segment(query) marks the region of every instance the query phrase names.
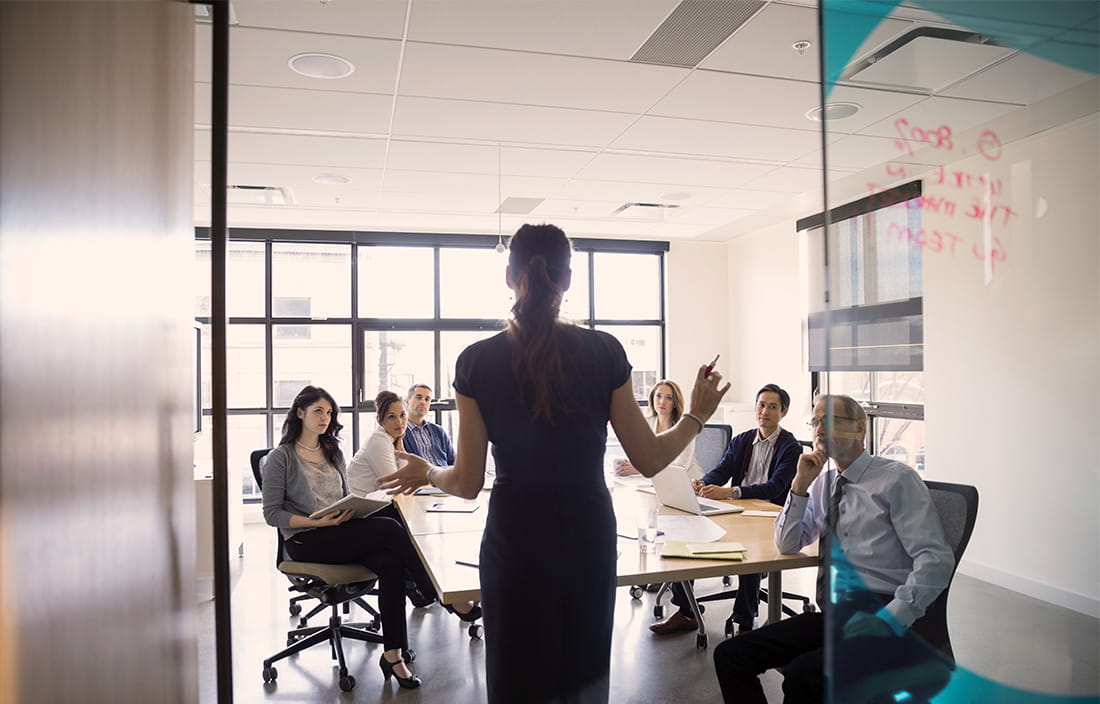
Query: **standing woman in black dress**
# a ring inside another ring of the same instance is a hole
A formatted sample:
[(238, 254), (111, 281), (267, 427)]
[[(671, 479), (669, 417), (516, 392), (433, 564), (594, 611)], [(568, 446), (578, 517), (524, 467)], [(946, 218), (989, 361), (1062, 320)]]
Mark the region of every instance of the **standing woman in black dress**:
[(699, 431), (729, 387), (718, 388), (720, 375), (699, 368), (690, 409), (671, 429), (657, 437), (643, 417), (632, 393), (630, 364), (620, 343), (609, 334), (572, 325), (558, 319), (559, 307), (570, 282), (571, 244), (561, 229), (551, 225), (523, 225), (511, 239), (506, 281), (515, 294), (512, 319), (504, 332), (466, 348), (458, 359), (454, 384), (460, 421), (456, 464), (452, 467), (432, 467), (416, 456), (397, 454), (410, 463), (382, 480), (381, 487), (408, 493), (428, 482), (456, 495), (474, 499), (483, 487), (487, 445), (491, 441), (497, 470), (479, 559), (485, 632), (488, 701), (492, 704), (563, 702), (607, 702), (616, 578), (616, 523), (604, 477), (603, 460), (609, 419), (633, 466), (648, 477), (673, 460)]

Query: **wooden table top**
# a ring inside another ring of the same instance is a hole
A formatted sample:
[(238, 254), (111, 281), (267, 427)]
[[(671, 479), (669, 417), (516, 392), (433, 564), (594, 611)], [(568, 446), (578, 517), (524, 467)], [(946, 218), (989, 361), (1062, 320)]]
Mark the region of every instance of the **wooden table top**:
[[(774, 518), (727, 514), (709, 517), (726, 534), (718, 540), (741, 542), (746, 548), (744, 561), (667, 558), (640, 552), (636, 539), (623, 537), (636, 534), (634, 513), (642, 501), (653, 500), (652, 496), (630, 488), (617, 487), (611, 492), (619, 527), (617, 572), (619, 586), (684, 580), (748, 573), (770, 572), (818, 565), (815, 545), (800, 553), (787, 555), (778, 552), (774, 544)], [(439, 496), (398, 496), (396, 502), (407, 524), (414, 543), (424, 562), (443, 603), (480, 599), (479, 571), (476, 566), (488, 508), (488, 489), (475, 500), (480, 506), (474, 513), (429, 513), (427, 507), (442, 500)], [(778, 511), (778, 506), (762, 500), (739, 500), (729, 502), (747, 509)], [(675, 509), (661, 507), (661, 515), (690, 515)], [(446, 497), (451, 502), (463, 500)]]

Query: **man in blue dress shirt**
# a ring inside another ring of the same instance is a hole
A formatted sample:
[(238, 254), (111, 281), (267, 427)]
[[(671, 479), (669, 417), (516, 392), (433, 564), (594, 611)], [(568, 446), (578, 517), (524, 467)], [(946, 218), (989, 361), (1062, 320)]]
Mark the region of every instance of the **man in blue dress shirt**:
[(452, 466), (455, 461), (455, 452), (449, 437), (443, 428), (427, 419), (432, 399), (432, 388), (424, 384), (414, 384), (409, 390), (405, 403), (408, 421), (403, 443), (406, 452), (420, 456), (436, 466)]
[[(909, 466), (869, 454), (863, 449), (868, 419), (859, 404), (848, 396), (823, 396), (815, 405), (811, 427), (814, 431), (815, 451), (800, 456), (785, 506), (776, 521), (775, 541), (782, 553), (795, 553), (822, 537), (822, 554), (832, 539), (839, 543), (833, 562), (834, 577), (827, 600), (821, 590), (826, 581), (819, 579), (818, 604), (830, 612), (834, 658), (828, 674), (824, 668), (825, 619), (823, 613), (804, 613), (721, 643), (714, 652), (716, 672), (725, 702), (767, 704), (758, 676), (770, 668), (784, 668), (784, 701), (788, 704), (823, 701), (827, 677), (835, 689), (875, 669), (911, 664), (946, 644), (946, 634), (936, 630), (936, 620), (923, 618), (940, 595), (953, 574), (954, 555), (945, 540), (942, 526), (923, 479)], [(826, 470), (827, 460), (832, 459), (835, 466)]]

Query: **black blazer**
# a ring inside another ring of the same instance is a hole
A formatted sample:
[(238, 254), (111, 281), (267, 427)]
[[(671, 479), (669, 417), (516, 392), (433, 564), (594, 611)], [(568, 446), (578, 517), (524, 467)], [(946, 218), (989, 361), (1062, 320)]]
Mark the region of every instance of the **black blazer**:
[[(783, 505), (796, 471), (798, 459), (802, 452), (802, 447), (793, 434), (784, 429), (780, 429), (768, 470), (768, 479), (763, 483), (741, 487), (741, 498), (756, 498), (765, 499), (779, 505)], [(759, 429), (754, 428), (734, 436), (720, 462), (702, 478), (703, 484), (722, 485), (729, 481), (732, 487), (740, 485), (748, 470), (752, 458), (753, 440)]]

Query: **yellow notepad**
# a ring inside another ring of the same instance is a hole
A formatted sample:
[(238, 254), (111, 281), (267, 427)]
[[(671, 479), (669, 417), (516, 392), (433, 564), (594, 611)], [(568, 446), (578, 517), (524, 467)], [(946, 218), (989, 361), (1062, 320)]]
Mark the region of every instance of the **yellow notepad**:
[[(681, 541), (666, 541), (661, 551), (661, 557), (668, 558), (683, 558), (740, 561), (744, 559), (745, 548), (738, 543), (711, 543), (703, 544), (693, 543), (689, 544)], [(714, 545), (732, 545), (739, 546), (741, 550), (729, 550), (721, 552), (695, 552), (690, 548), (702, 545), (712, 549)]]

